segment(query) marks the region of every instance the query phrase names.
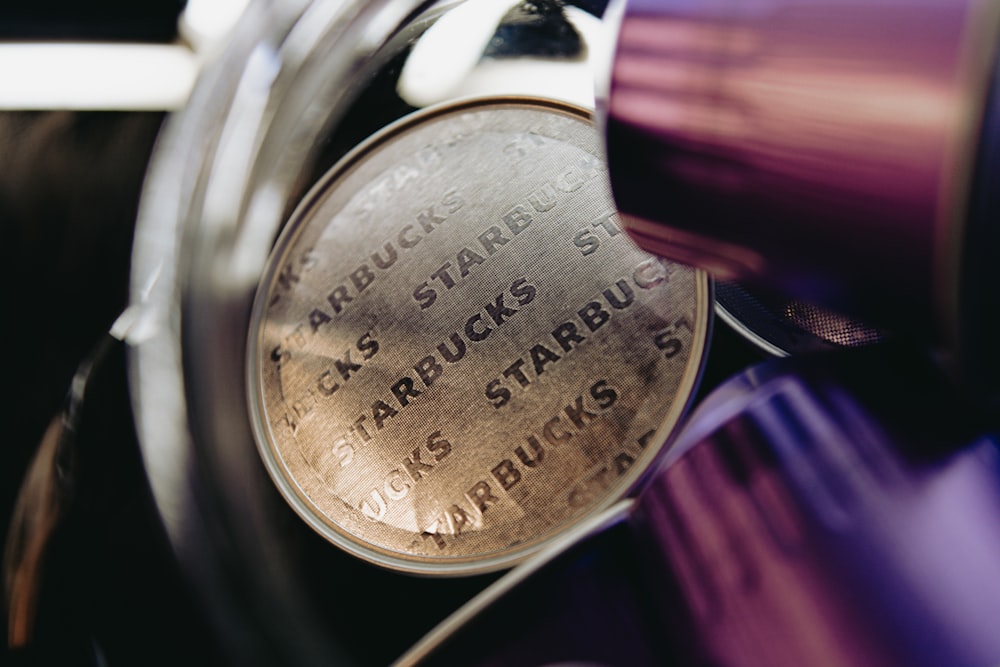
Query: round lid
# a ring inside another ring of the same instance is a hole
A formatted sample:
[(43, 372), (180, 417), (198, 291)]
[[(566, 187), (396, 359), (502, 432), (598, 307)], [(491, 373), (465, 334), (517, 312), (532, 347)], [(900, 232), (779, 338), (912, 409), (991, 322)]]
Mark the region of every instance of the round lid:
[(599, 150), (600, 138), (585, 111), (564, 103), (524, 97), (485, 98), (429, 108), (405, 118), (366, 141), (335, 165), (304, 199), (280, 237), (259, 285), (251, 318), (247, 364), (250, 408), (259, 449), (275, 484), (296, 512), (321, 535), (356, 555), (390, 568), (423, 573), (453, 574), (496, 569), (517, 562), (588, 513), (627, 494), (654, 459), (688, 403), (701, 368), (708, 329), (710, 290), (704, 273), (645, 254), (620, 229)]

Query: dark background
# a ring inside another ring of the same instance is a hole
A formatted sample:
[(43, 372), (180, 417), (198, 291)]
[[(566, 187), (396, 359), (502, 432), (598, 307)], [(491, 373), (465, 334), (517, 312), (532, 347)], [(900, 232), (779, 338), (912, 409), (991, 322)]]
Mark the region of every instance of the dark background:
[[(0, 112), (0, 262), (6, 302), (1, 348), (6, 351), (2, 420), (6, 427), (0, 448), (0, 537), (6, 544), (18, 489), (48, 425), (61, 411), (75, 370), (125, 306), (133, 225), (145, 168), (165, 113), (27, 110)], [(67, 501), (43, 561), (41, 599), (32, 643), (28, 647), (0, 652), (12, 664), (211, 664), (216, 648), (193, 595), (179, 573), (156, 515), (142, 469), (129, 413), (121, 349), (116, 349), (92, 380), (62, 495)], [(148, 0), (141, 2), (98, 0), (85, 3), (61, 1), (7, 2), (0, 8), (0, 41), (173, 41), (184, 0)], [(8, 617), (6, 595), (0, 616), (6, 634)]]
[[(7, 427), (0, 455), (0, 532), (7, 541), (11, 511), (24, 474), (50, 421), (61, 412), (73, 373), (124, 307), (132, 233), (142, 176), (164, 114), (137, 113), (40, 111), (0, 113), (0, 219), (4, 227), (0, 259), (7, 299), (2, 349), (8, 352), (3, 420)], [(41, 599), (33, 644), (10, 655), (24, 664), (177, 664), (210, 664), (214, 645), (191, 594), (173, 562), (162, 527), (156, 517), (139, 456), (129, 412), (121, 347), (115, 349), (90, 382), (65, 494), (68, 501), (45, 558)]]

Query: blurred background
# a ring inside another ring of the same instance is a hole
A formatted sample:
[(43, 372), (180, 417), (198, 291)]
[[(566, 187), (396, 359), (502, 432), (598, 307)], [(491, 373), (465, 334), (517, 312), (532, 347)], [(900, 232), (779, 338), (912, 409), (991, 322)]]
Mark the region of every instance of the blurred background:
[[(3, 226), (0, 261), (9, 299), (3, 327), (3, 348), (9, 351), (2, 422), (8, 426), (0, 447), (0, 534), (7, 543), (15, 500), (47, 427), (63, 408), (73, 374), (125, 307), (132, 234), (145, 167), (166, 114), (184, 103), (204, 57), (222, 40), (244, 2), (159, 0), (137, 3), (114, 0), (3, 3), (0, 14), (0, 222)], [(151, 501), (131, 423), (122, 354), (117, 349), (87, 388), (88, 404), (63, 497), (72, 499), (53, 537), (44, 568), (34, 639), (27, 649), (9, 652), (10, 664), (209, 664), (216, 661), (213, 644), (189, 590), (177, 570)]]

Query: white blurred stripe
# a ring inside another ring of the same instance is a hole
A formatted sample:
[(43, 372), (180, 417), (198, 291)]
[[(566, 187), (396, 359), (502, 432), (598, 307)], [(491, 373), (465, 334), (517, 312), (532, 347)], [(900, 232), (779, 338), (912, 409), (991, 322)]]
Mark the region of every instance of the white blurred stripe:
[(0, 44), (0, 109), (153, 110), (172, 110), (181, 107), (187, 100), (199, 70), (200, 61), (189, 48), (171, 45), (100, 43), (62, 43), (27, 42)]
[(218, 45), (236, 23), (245, 10), (249, 0), (189, 0), (180, 18), (178, 27), (181, 35), (187, 43), (192, 44), (199, 53)]

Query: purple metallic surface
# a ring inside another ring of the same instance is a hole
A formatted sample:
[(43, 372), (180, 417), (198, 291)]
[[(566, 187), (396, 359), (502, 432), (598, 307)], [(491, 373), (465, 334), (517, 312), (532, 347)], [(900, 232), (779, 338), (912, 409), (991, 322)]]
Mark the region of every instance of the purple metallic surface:
[(905, 351), (866, 349), (769, 362), (723, 384), (707, 397), (683, 429), (662, 468), (636, 501), (556, 552), (543, 554), (510, 572), (458, 613), (401, 665), (472, 665), (483, 667), (517, 664), (681, 665), (707, 667), (882, 667), (886, 665), (992, 667), (1000, 663), (1000, 437), (978, 435), (991, 420), (968, 409), (928, 364)]
[(610, 171), (619, 208), (631, 217), (630, 232), (649, 251), (707, 268), (720, 277), (752, 281), (877, 322), (908, 326), (924, 337), (954, 343), (960, 243), (974, 144), (994, 50), (1000, 5), (993, 0), (705, 0), (633, 0), (625, 5), (606, 116)]
[[(920, 393), (938, 391), (918, 378), (865, 381), (871, 357), (843, 356), (806, 365), (783, 362), (735, 379), (707, 399), (680, 436), (673, 462), (644, 493), (635, 519), (640, 533), (649, 535), (662, 569), (661, 591), (677, 591), (660, 599), (664, 617), (684, 608), (689, 640), (680, 635), (675, 649), (693, 663), (731, 667), (813, 665), (995, 665), (1000, 659), (1000, 525), (1000, 463), (996, 439), (967, 438), (959, 421), (940, 429), (920, 424), (930, 407)], [(933, 419), (947, 421), (956, 408), (945, 397)]]

